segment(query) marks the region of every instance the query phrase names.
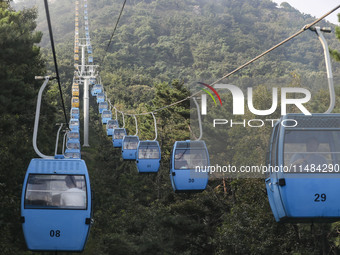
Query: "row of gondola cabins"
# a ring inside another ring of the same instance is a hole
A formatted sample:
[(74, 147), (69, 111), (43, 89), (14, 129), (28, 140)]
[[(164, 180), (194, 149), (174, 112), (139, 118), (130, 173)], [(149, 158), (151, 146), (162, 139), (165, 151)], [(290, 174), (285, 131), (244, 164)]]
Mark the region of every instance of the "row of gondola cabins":
[[(87, 5), (85, 2), (84, 7), (84, 19), (85, 37), (87, 49), (87, 53), (89, 54), (88, 59), (88, 63), (93, 63), (93, 59), (92, 52), (93, 52), (91, 44), (89, 30), (88, 13), (87, 9)], [(74, 59), (75, 61), (79, 61), (80, 57), (79, 59), (79, 6), (78, 8), (76, 4), (76, 9), (75, 14), (76, 12), (75, 23), (75, 38), (74, 55)]]
[[(108, 104), (105, 100), (106, 96), (102, 84), (95, 84), (91, 91), (91, 95), (96, 97), (96, 101), (98, 105), (99, 114), (101, 115), (101, 123), (106, 126), (106, 132), (109, 137), (112, 137), (112, 143), (114, 148), (121, 148), (121, 156), (125, 160), (135, 161), (139, 173), (157, 173), (160, 167), (161, 155), (160, 147), (158, 141), (154, 140), (139, 140), (138, 135), (127, 135), (127, 130), (123, 127), (119, 127), (119, 123), (117, 119), (112, 119), (112, 112), (109, 108)], [(172, 186), (175, 192), (197, 191), (201, 191), (206, 188), (208, 181), (208, 172), (196, 172), (196, 166), (209, 166), (209, 158), (208, 151), (204, 141), (188, 141), (176, 141), (171, 154), (170, 171), (170, 178)]]

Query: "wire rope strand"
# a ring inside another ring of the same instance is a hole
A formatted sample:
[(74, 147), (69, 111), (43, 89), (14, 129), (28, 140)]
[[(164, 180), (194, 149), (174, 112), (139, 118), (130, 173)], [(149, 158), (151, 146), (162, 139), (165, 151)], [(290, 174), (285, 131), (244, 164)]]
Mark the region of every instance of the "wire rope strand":
[[(340, 8), (340, 5), (339, 5), (313, 22), (307, 25), (306, 25), (301, 29), (295, 33), (279, 43), (270, 48), (254, 58), (250, 60), (244, 64), (235, 69), (234, 70), (215, 81), (211, 84), (210, 85), (212, 86), (216, 84), (222, 80), (228, 77), (245, 67), (262, 57), (294, 38), (302, 33), (307, 30), (314, 25), (319, 22), (326, 17), (339, 8)], [(195, 93), (191, 96), (194, 96), (199, 93), (201, 93), (201, 91), (199, 91)]]
[(50, 39), (54, 62), (56, 74), (56, 78), (58, 83), (60, 95), (61, 97), (62, 105), (64, 113), (65, 120), (67, 128), (69, 129), (68, 119), (67, 116), (64, 102), (63, 95), (61, 87), (59, 73), (58, 68), (56, 55), (54, 43), (53, 34), (50, 17), (48, 5), (48, 1), (46, 0), (44, 0), (46, 15), (48, 26)]
[(112, 41), (114, 35), (118, 26), (118, 24), (120, 20), (122, 14), (126, 3), (126, 0), (124, 0), (121, 10), (115, 25), (113, 32), (111, 36), (108, 44), (106, 48), (105, 53), (101, 61), (101, 65), (103, 63), (104, 59), (105, 58), (110, 45)]
[[(222, 80), (228, 77), (247, 66), (272, 51), (284, 44), (308, 29), (332, 13), (339, 8), (340, 8), (340, 5), (337, 6), (313, 22), (305, 26), (297, 32), (287, 38), (274, 46), (255, 57), (244, 64), (238, 67), (229, 73), (218, 79), (209, 85), (213, 86)], [(201, 90), (183, 99), (173, 103), (160, 108), (158, 108), (150, 112), (139, 113), (125, 114), (130, 116), (134, 115), (138, 116), (139, 115), (145, 115), (150, 114), (166, 109), (183, 102), (197, 95), (198, 94), (202, 93), (202, 90)]]

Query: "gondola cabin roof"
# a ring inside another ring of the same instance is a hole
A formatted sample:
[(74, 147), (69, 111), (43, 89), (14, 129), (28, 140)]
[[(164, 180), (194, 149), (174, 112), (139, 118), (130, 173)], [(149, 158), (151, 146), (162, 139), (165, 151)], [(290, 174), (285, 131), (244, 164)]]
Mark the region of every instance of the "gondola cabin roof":
[(206, 146), (204, 142), (202, 141), (193, 141), (188, 140), (184, 141), (176, 141), (175, 143), (176, 149), (184, 149), (188, 148), (193, 149), (206, 149)]
[(310, 128), (317, 129), (321, 129), (340, 128), (340, 114), (314, 114), (310, 115), (298, 114), (287, 114), (281, 118), (281, 121), (284, 120), (284, 127), (283, 125), (281, 126), (285, 129), (302, 129), (300, 128), (306, 129)]
[(84, 174), (88, 175), (87, 169), (86, 166), (85, 161), (80, 159), (65, 159), (67, 158), (61, 159), (42, 159), (38, 158), (36, 159), (32, 159), (27, 171), (28, 174), (32, 173), (33, 175), (34, 173), (41, 174)]
[(139, 147), (156, 147), (154, 146), (158, 147), (159, 145), (157, 141), (145, 140), (147, 141), (140, 141)]

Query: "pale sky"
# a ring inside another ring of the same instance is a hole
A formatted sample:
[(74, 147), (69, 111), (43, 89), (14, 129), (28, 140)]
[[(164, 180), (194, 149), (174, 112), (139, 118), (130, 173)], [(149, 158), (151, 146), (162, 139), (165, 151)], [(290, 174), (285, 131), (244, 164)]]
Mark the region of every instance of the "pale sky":
[[(298, 10), (302, 13), (309, 14), (317, 18), (321, 17), (323, 15), (339, 5), (340, 5), (340, 0), (283, 0), (271, 0), (279, 4), (283, 2), (288, 2), (291, 6)], [(326, 20), (336, 25), (339, 25), (337, 14), (340, 13), (340, 8), (331, 14), (332, 15), (327, 16)]]

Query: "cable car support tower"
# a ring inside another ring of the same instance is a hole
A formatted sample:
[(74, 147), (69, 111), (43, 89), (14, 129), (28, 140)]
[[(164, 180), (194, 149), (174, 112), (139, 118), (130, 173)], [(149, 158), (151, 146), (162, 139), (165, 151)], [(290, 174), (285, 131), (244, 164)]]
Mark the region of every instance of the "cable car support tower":
[[(84, 138), (83, 147), (89, 147), (89, 101), (89, 86), (97, 79), (98, 73), (98, 65), (94, 65), (93, 63), (92, 48), (90, 40), (88, 20), (87, 7), (87, 0), (82, 1), (84, 4), (84, 26), (85, 38), (77, 38), (77, 32), (75, 35), (75, 46), (81, 47), (81, 64), (79, 65), (75, 62), (75, 69), (74, 75), (76, 80), (78, 80), (79, 84), (83, 84), (83, 105), (84, 127)], [(77, 29), (77, 19), (78, 15), (77, 0), (76, 2), (76, 31)], [(86, 62), (86, 55), (88, 58), (88, 65)]]

